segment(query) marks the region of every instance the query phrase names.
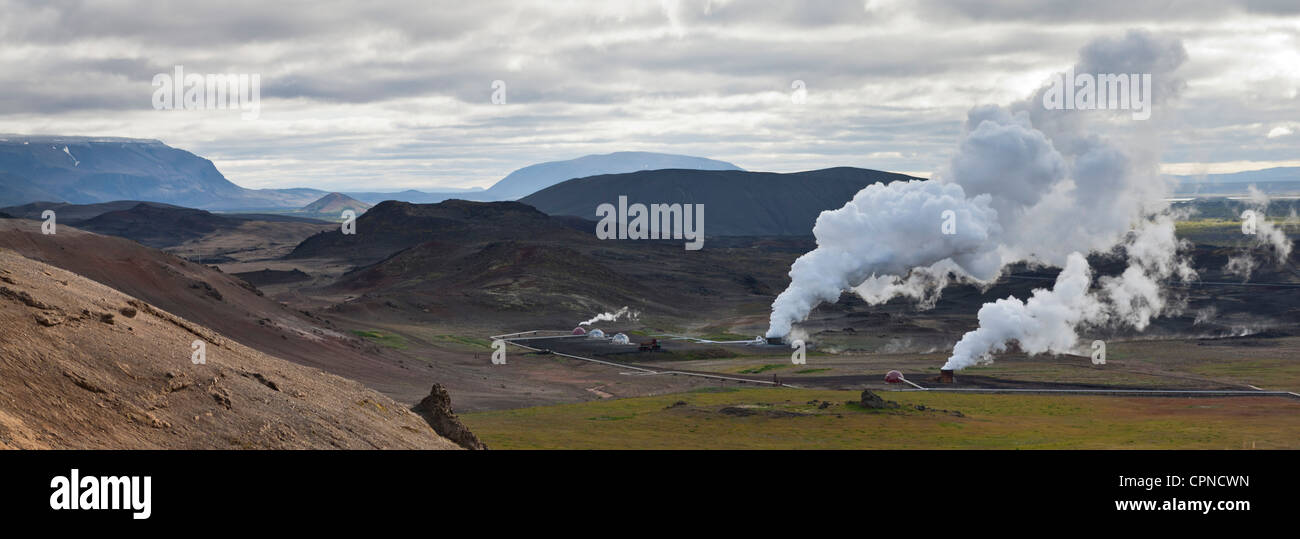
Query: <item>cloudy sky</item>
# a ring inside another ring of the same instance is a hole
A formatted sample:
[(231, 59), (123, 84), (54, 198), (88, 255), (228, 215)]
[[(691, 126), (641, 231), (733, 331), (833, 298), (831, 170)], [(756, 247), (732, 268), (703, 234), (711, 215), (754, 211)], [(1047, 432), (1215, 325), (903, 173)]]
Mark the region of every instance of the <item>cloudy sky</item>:
[[(212, 159), (228, 178), (244, 186), (382, 190), (488, 186), (512, 170), (532, 163), (624, 150), (680, 153), (726, 160), (751, 170), (793, 171), (847, 165), (928, 175), (950, 159), (967, 110), (976, 105), (1020, 100), (1077, 60), (1079, 48), (1094, 39), (1138, 29), (1181, 40), (1187, 52), (1181, 97), (1154, 110), (1150, 131), (1162, 141), (1164, 170), (1173, 173), (1221, 172), (1300, 164), (1300, 2), (1281, 0), (1136, 2), (1132, 0), (1004, 1), (807, 1), (776, 0), (550, 1), (270, 2), (265, 0), (212, 2), (0, 0), (0, 133), (152, 137)], [(244, 121), (236, 111), (154, 110), (152, 79), (180, 64), (187, 72), (260, 74), (262, 97), (260, 118)], [(492, 103), (493, 80), (506, 82), (506, 104)], [(807, 87), (802, 105), (790, 99), (796, 79)]]

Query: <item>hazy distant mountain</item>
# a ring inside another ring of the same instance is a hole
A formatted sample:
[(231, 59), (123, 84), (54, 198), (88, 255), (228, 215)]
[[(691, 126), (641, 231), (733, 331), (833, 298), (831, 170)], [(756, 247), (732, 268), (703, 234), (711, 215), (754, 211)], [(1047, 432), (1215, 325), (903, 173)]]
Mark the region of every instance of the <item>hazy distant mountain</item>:
[(315, 214), (326, 214), (336, 217), (346, 210), (351, 210), (359, 214), (363, 213), (372, 206), (348, 196), (338, 192), (328, 194), (321, 198), (305, 206), (300, 210), (302, 213)]
[(1225, 196), (1246, 194), (1249, 186), (1253, 185), (1262, 192), (1273, 195), (1291, 195), (1300, 194), (1300, 167), (1276, 167), (1264, 169), (1221, 174), (1172, 176), (1177, 182), (1175, 193), (1179, 195), (1214, 195)]
[(628, 203), (659, 204), (688, 203), (705, 205), (705, 235), (710, 236), (755, 236), (810, 235), (817, 217), (822, 211), (840, 208), (865, 186), (875, 183), (919, 179), (901, 174), (847, 167), (785, 174), (767, 172), (688, 170), (661, 170), (595, 176), (565, 181), (519, 200), (548, 214), (574, 216), (590, 220), (598, 219), (595, 210), (602, 203), (617, 204), (619, 196), (628, 196)]
[(498, 201), (515, 200), (569, 179), (597, 175), (663, 169), (736, 170), (743, 170), (731, 163), (699, 157), (648, 152), (617, 152), (609, 154), (585, 156), (565, 161), (546, 162), (528, 166), (512, 172), (488, 189), (442, 190), (430, 192), (412, 190), (390, 193), (377, 192), (343, 193), (358, 200), (373, 204), (388, 200), (420, 204), (436, 203), (453, 199), (476, 201)]
[(1237, 183), (1260, 182), (1291, 181), (1300, 181), (1300, 167), (1275, 167), (1271, 168), (1230, 173), (1201, 175), (1189, 175), (1177, 176), (1177, 178), (1192, 181), (1197, 181), (1205, 183)]
[(44, 200), (84, 204), (124, 200), (150, 201), (206, 209), (298, 208), (327, 193), (312, 189), (261, 190), (245, 189), (227, 180), (210, 161), (183, 150), (173, 148), (156, 140), (117, 138), (0, 135), (0, 205), (15, 205)]
[(617, 152), (609, 154), (587, 156), (565, 161), (547, 162), (528, 166), (514, 171), (488, 189), (485, 193), (494, 200), (515, 200), (566, 180), (604, 174), (614, 174), (648, 170), (671, 169), (726, 170), (743, 170), (733, 164), (711, 159), (681, 155), (646, 152)]

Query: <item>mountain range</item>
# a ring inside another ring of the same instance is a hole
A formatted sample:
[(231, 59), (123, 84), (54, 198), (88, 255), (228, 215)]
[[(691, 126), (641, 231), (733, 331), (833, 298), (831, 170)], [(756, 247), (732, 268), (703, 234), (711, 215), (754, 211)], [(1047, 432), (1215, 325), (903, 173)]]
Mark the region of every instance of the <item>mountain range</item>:
[[(211, 161), (157, 140), (111, 137), (0, 135), (0, 207), (39, 202), (59, 202), (84, 205), (126, 200), (155, 202), (208, 210), (264, 210), (299, 209), (333, 193), (313, 188), (247, 189), (227, 180)], [(664, 168), (685, 168), (739, 170), (731, 163), (696, 157), (646, 152), (618, 152), (526, 166), (511, 173), (488, 189), (451, 189), (429, 192), (410, 190), (398, 192), (346, 192), (340, 194), (367, 204), (395, 200), (417, 203), (433, 203), (454, 198), (483, 201), (512, 200), (568, 179), (594, 175)]]
[[(14, 206), (38, 202), (89, 205), (123, 201), (141, 201), (217, 211), (292, 210), (302, 208), (334, 193), (314, 188), (248, 189), (229, 181), (210, 160), (156, 140), (109, 137), (0, 135), (0, 206)], [(526, 197), (547, 212), (590, 217), (595, 205), (558, 200), (569, 188), (542, 194), (546, 189), (571, 180), (596, 176), (670, 170), (745, 172), (732, 163), (699, 157), (649, 152), (626, 151), (534, 164), (513, 171), (487, 189), (440, 189), (435, 191), (365, 192), (344, 191), (337, 194), (371, 206), (387, 199), (413, 203), (435, 203), (451, 199), (479, 201), (518, 200)], [(1177, 196), (1211, 195), (1245, 195), (1250, 184), (1269, 194), (1300, 194), (1300, 167), (1279, 167), (1227, 174), (1173, 176)], [(805, 210), (798, 210), (799, 217), (790, 223), (771, 221), (754, 230), (730, 230), (728, 226), (713, 227), (712, 234), (789, 233), (791, 227), (806, 222)], [(678, 172), (636, 177), (655, 178), (677, 185), (690, 185), (686, 179), (670, 180)], [(824, 192), (801, 195), (799, 204), (806, 209), (808, 201), (829, 195)], [(745, 186), (739, 197), (758, 198)], [(818, 171), (809, 171), (803, 180), (826, 175)], [(725, 211), (726, 205), (714, 199), (711, 206)], [(706, 176), (712, 183), (733, 176)], [(764, 176), (754, 176), (760, 191), (763, 187)], [(837, 190), (832, 198), (842, 198)], [(665, 196), (681, 198), (670, 192)]]

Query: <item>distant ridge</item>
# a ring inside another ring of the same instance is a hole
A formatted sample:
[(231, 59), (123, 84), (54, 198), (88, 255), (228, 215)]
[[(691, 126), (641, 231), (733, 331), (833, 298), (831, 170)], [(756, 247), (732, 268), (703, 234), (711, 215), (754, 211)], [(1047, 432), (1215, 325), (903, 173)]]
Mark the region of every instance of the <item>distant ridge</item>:
[(1171, 176), (1175, 182), (1175, 194), (1179, 196), (1237, 196), (1247, 194), (1252, 184), (1261, 192), (1271, 195), (1300, 195), (1300, 167), (1274, 167), (1263, 169), (1219, 174)]
[(566, 181), (528, 196), (520, 200), (550, 215), (579, 217), (593, 221), (598, 219), (594, 210), (602, 203), (617, 204), (619, 196), (627, 196), (628, 203), (659, 204), (688, 203), (705, 205), (704, 233), (708, 236), (786, 236), (811, 235), (814, 223), (822, 211), (840, 208), (865, 186), (880, 182), (906, 181), (922, 179), (901, 174), (849, 167), (840, 167), (795, 173), (752, 172), (736, 170), (661, 170), (593, 176)]
[(495, 200), (514, 200), (531, 194), (566, 180), (604, 174), (613, 174), (647, 170), (675, 169), (718, 170), (743, 170), (735, 165), (727, 162), (692, 156), (647, 152), (626, 151), (599, 155), (589, 155), (570, 160), (546, 162), (528, 166), (514, 171), (488, 189), (485, 194)]

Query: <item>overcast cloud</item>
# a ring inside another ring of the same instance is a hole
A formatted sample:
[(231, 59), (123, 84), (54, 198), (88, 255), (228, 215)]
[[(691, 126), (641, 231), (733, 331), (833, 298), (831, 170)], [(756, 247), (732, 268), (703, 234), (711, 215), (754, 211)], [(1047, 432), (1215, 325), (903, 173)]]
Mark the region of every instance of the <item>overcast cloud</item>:
[[(950, 159), (967, 110), (978, 104), (1014, 102), (1078, 60), (1078, 49), (1095, 38), (1140, 30), (1182, 41), (1187, 53), (1180, 99), (1157, 107), (1146, 129), (1163, 140), (1166, 171), (1184, 173), (1231, 171), (1281, 165), (1300, 166), (1300, 3), (1281, 0), (1139, 2), (1114, 0), (1029, 2), (736, 0), (636, 2), (509, 1), (309, 2), (230, 1), (203, 5), (188, 2), (0, 0), (0, 133), (153, 137), (212, 159), (230, 180), (245, 186), (370, 190), (487, 186), (515, 168), (538, 162), (623, 150), (662, 151), (726, 160), (751, 170), (793, 171), (847, 165), (928, 175)], [(262, 81), (261, 118), (243, 121), (235, 111), (153, 111), (153, 74), (170, 73), (177, 64), (192, 73), (258, 73)], [(508, 104), (491, 104), (492, 80), (506, 81)], [(791, 103), (791, 82), (806, 83), (806, 103)], [(1113, 129), (1133, 129), (1132, 122), (1116, 122)]]

